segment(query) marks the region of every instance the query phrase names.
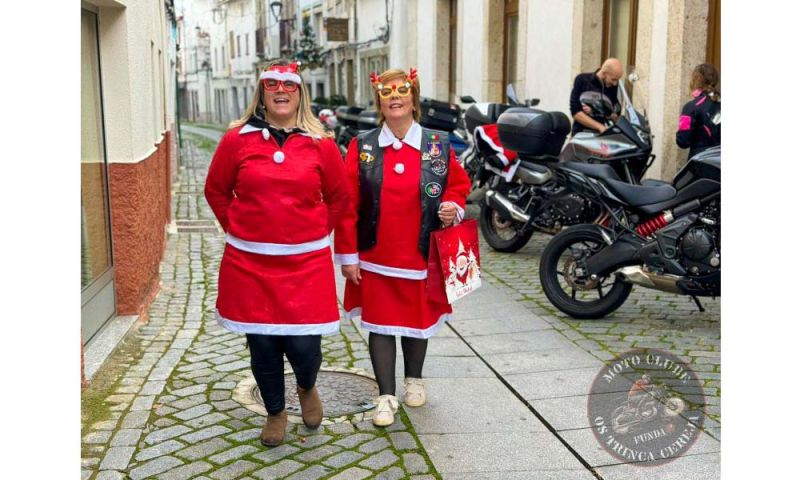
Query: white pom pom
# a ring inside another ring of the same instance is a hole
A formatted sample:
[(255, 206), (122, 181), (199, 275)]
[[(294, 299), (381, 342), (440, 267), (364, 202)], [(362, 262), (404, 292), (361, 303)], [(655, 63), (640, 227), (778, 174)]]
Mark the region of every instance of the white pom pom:
[(404, 164), (400, 163), (397, 163), (394, 168), (394, 171), (398, 174), (403, 174), (404, 172)]
[(273, 156), (274, 162), (278, 164), (283, 163), (285, 156), (283, 152), (279, 151), (277, 151)]
[(402, 144), (399, 140), (395, 140), (392, 146), (394, 150), (399, 150), (402, 148)]
[(265, 140), (268, 140), (270, 136), (269, 130), (265, 128), (263, 129), (262, 130), (262, 135)]

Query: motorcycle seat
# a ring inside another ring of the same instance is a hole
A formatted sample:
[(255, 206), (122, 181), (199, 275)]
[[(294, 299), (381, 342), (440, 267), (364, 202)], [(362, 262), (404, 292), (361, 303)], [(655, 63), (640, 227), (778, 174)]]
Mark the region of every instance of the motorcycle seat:
[(611, 180), (622, 181), (614, 169), (610, 165), (604, 164), (592, 164), (580, 162), (565, 162), (560, 165), (566, 168), (579, 172), (591, 177), (606, 180)]
[(610, 191), (622, 200), (631, 206), (638, 207), (663, 202), (671, 199), (677, 195), (676, 189), (671, 185), (665, 182), (664, 183), (648, 182), (644, 185), (636, 185), (617, 180), (609, 179), (605, 179), (604, 182)]

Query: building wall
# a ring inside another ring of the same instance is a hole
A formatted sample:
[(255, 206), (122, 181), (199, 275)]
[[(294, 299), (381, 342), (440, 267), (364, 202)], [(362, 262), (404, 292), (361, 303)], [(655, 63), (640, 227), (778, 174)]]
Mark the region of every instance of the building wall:
[(173, 129), (174, 125), (174, 46), (163, 2), (158, 0), (145, 1), (93, 2), (98, 8), (101, 74), (111, 208), (111, 222), (118, 314), (144, 314), (158, 287), (158, 265), (163, 255), (166, 239), (165, 227), (170, 217), (171, 166), (175, 150)]
[(573, 46), (572, 23), (574, 3), (570, 2), (554, 2), (546, 0), (530, 0), (527, 5), (525, 18), (521, 15), (520, 22), (526, 21), (526, 39), (520, 39), (520, 52), (527, 52), (525, 69), (520, 68), (524, 73), (524, 78), (517, 81), (524, 86), (519, 93), (522, 98), (539, 98), (541, 102), (538, 107), (547, 110), (558, 110), (569, 114), (569, 97), (574, 77), (571, 62)]

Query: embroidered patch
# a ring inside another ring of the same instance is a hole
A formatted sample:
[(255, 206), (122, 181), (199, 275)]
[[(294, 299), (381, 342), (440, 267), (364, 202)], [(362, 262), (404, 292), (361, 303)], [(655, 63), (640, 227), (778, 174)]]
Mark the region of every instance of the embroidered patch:
[(367, 151), (371, 151), (373, 147), (369, 144), (364, 144), (363, 147), (363, 149)]
[(433, 172), (438, 175), (443, 175), (446, 171), (447, 165), (444, 159), (438, 158), (432, 160), (431, 167)]
[(442, 151), (442, 143), (439, 141), (429, 141), (427, 145), (427, 150), (432, 158), (440, 158)]
[(427, 152), (423, 152), (421, 157), (423, 161), (430, 161), (431, 159), (431, 155)]
[(436, 198), (440, 195), (442, 191), (442, 187), (439, 183), (435, 182), (429, 182), (425, 187), (425, 193), (430, 197)]
[(375, 159), (375, 158), (372, 154), (365, 152), (362, 151), (359, 156), (360, 161), (367, 164), (372, 163)]

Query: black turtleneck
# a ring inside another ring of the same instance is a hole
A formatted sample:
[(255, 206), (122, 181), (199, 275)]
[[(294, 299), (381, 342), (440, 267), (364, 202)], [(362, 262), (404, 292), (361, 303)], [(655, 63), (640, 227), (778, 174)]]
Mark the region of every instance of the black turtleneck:
[(291, 129), (286, 129), (274, 126), (265, 121), (264, 119), (257, 115), (252, 115), (246, 123), (257, 128), (267, 128), (270, 133), (275, 139), (279, 146), (282, 147), (286, 140), (291, 134), (304, 132), (298, 126)]

